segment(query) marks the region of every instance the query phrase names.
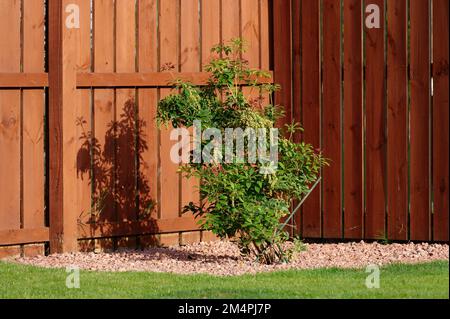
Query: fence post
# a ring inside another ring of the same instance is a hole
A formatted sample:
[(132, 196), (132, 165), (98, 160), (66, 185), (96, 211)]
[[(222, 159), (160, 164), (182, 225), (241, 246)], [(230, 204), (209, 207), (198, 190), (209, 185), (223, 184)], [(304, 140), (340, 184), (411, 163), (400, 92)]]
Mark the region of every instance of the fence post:
[(48, 16), (49, 22), (48, 36), (49, 40), (49, 107), (48, 111), (49, 135), (49, 195), (50, 253), (60, 253), (78, 250), (77, 239), (77, 221), (76, 210), (70, 206), (73, 202), (73, 198), (74, 186), (68, 183), (74, 160), (70, 151), (71, 147), (76, 141), (65, 139), (67, 121), (72, 120), (69, 112), (75, 108), (76, 104), (74, 97), (76, 90), (76, 64), (77, 44), (75, 36), (79, 30), (73, 29), (67, 29), (64, 23), (63, 11), (69, 0), (49, 0)]
[(48, 134), (49, 138), (49, 150), (48, 154), (49, 166), (49, 199), (50, 253), (57, 253), (63, 251), (63, 191), (62, 187), (63, 183), (62, 164), (62, 62), (62, 0), (49, 0), (48, 20), (49, 62), (49, 96), (48, 119), (49, 130)]

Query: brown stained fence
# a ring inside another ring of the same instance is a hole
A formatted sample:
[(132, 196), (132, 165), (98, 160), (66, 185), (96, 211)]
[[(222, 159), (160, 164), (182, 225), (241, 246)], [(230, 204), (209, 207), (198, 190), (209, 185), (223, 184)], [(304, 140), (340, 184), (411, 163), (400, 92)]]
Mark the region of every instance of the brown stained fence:
[[(12, 245), (30, 243), (42, 243), (49, 240), (49, 232), (45, 225), (45, 156), (45, 133), (46, 127), (44, 122), (46, 93), (45, 88), (48, 84), (45, 61), (45, 17), (43, 0), (14, 1), (2, 0), (0, 4), (0, 168), (0, 245)], [(37, 250), (43, 251), (43, 245), (24, 246), (25, 254)], [(10, 247), (0, 251), (0, 257), (6, 252), (17, 253), (20, 248)]]
[[(286, 106), (287, 119), (301, 122), (306, 130), (296, 138), (312, 143), (331, 159), (331, 166), (323, 170), (321, 184), (308, 199), (295, 221), (303, 238), (332, 238), (448, 241), (448, 110), (448, 0), (366, 0), (304, 0), (0, 0), (0, 181), (0, 258), (4, 250), (14, 253), (41, 253), (46, 242), (54, 253), (92, 247), (97, 238), (103, 247), (135, 246), (165, 239), (156, 234), (199, 230), (193, 217), (181, 215), (181, 207), (190, 201), (198, 201), (197, 181), (182, 179), (170, 159), (170, 128), (156, 129), (155, 114), (158, 100), (170, 94), (169, 82), (178, 76), (200, 84), (208, 77), (202, 70), (211, 57), (210, 46), (235, 37), (246, 38), (250, 48), (244, 55), (251, 67), (274, 71), (275, 79), (284, 89), (276, 95), (276, 103)], [(365, 7), (376, 3), (381, 10), (380, 29), (365, 28)], [(173, 64), (173, 71), (161, 71), (166, 64)], [(74, 24), (78, 14), (80, 24)]]
[[(443, 0), (342, 0), (309, 0), (305, 1), (274, 1), (275, 81), (282, 84), (285, 90), (278, 94), (278, 103), (286, 105), (291, 119), (302, 123), (305, 131), (298, 139), (313, 143), (331, 160), (331, 166), (323, 169), (321, 185), (310, 195), (296, 221), (301, 235), (309, 238), (354, 239), (425, 240), (448, 241), (449, 209), (449, 127), (448, 64), (449, 0)], [(377, 5), (381, 16), (379, 28), (368, 28), (365, 21), (368, 15), (365, 8), (372, 4)]]
[[(105, 247), (131, 246), (156, 241), (156, 234), (184, 232), (199, 229), (193, 216), (181, 216), (181, 208), (191, 201), (199, 201), (198, 181), (182, 179), (170, 159), (170, 150), (174, 142), (170, 140), (170, 128), (157, 130), (155, 120), (157, 102), (172, 92), (167, 83), (180, 77), (199, 84), (205, 83), (208, 75), (201, 71), (211, 58), (210, 48), (214, 45), (237, 37), (247, 38), (249, 49), (244, 55), (252, 67), (270, 70), (269, 52), (270, 14), (268, 0), (48, 0), (0, 0), (0, 13), (2, 32), (0, 39), (0, 107), (1, 117), (0, 144), (1, 148), (0, 167), (0, 246), (50, 242), (50, 252), (77, 250), (79, 243), (84, 249), (94, 245), (92, 239), (102, 238), (101, 245)], [(80, 25), (73, 26), (73, 5), (77, 5)], [(172, 72), (160, 72), (166, 64), (174, 64)]]

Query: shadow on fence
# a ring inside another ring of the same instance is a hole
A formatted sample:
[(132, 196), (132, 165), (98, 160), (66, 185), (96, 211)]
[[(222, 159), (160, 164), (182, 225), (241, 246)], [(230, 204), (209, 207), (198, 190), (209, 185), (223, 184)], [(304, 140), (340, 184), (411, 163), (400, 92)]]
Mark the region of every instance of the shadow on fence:
[[(82, 211), (78, 219), (78, 226), (84, 238), (110, 238), (137, 235), (141, 233), (151, 234), (146, 240), (146, 244), (153, 244), (157, 242), (155, 234), (159, 232), (155, 217), (156, 200), (150, 197), (151, 192), (148, 179), (138, 167), (144, 163), (142, 154), (148, 150), (145, 132), (146, 122), (138, 117), (134, 100), (128, 100), (125, 104), (119, 118), (109, 123), (104, 138), (104, 142), (92, 132), (92, 128), (87, 128), (89, 122), (83, 118), (78, 118), (76, 123), (81, 129), (81, 146), (77, 154), (77, 179), (88, 179), (91, 187), (91, 208), (88, 212)], [(114, 239), (100, 241), (100, 247), (105, 248), (116, 248), (117, 243)], [(92, 240), (88, 245), (94, 244)]]

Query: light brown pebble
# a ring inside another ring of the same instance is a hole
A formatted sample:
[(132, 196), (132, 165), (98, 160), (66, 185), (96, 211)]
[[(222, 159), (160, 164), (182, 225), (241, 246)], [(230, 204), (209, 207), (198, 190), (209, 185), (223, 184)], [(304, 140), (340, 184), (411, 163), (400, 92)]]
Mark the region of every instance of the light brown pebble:
[(229, 241), (218, 241), (209, 243), (204, 242), (182, 246), (174, 246), (166, 248), (150, 248), (142, 251), (128, 250), (121, 250), (117, 252), (107, 253), (102, 252), (58, 254), (47, 256), (25, 257), (19, 257), (13, 260), (20, 263), (51, 268), (64, 268), (68, 266), (74, 266), (95, 271), (135, 271), (166, 272), (182, 274), (190, 274), (203, 273), (221, 276), (237, 275), (288, 269), (308, 269), (328, 267), (353, 268), (362, 268), (370, 264), (384, 265), (391, 263), (414, 263), (449, 259), (449, 246), (445, 244), (439, 244), (415, 243), (382, 245), (378, 243), (356, 242), (332, 244), (319, 244), (315, 243), (305, 244), (306, 250), (296, 254), (290, 263), (267, 265), (263, 265), (250, 258), (241, 256), (237, 245)]

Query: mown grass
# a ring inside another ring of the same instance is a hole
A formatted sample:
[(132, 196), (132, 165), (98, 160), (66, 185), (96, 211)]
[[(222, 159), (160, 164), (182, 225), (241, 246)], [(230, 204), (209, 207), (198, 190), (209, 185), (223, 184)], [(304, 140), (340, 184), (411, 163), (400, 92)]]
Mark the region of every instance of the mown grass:
[(365, 284), (367, 274), (364, 269), (335, 269), (296, 270), (230, 277), (218, 277), (206, 275), (182, 275), (136, 272), (115, 273), (80, 271), (80, 289), (67, 289), (66, 284), (66, 269), (48, 269), (0, 262), (0, 298), (449, 298), (449, 261), (436, 262), (411, 265), (398, 264), (382, 267), (380, 275), (380, 288), (368, 289)]

